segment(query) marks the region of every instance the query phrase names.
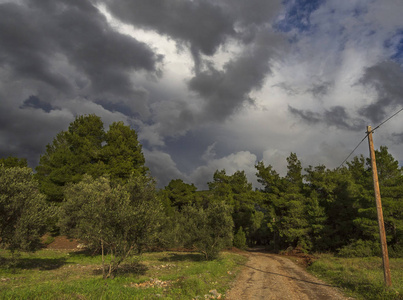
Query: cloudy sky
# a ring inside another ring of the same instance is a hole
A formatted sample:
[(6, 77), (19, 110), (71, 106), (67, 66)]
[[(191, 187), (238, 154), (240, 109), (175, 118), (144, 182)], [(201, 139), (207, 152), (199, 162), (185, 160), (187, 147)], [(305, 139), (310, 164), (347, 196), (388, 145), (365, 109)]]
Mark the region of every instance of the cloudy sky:
[[(27, 158), (31, 167), (35, 167), (47, 144), (78, 115), (94, 113), (102, 118), (106, 126), (115, 121), (123, 121), (137, 131), (149, 168), (162, 187), (172, 179), (180, 178), (203, 189), (216, 169), (225, 169), (229, 175), (238, 170), (244, 170), (251, 182), (256, 182), (254, 165), (262, 160), (284, 175), (287, 157), (292, 151), (296, 153), (304, 166), (324, 164), (329, 168), (337, 168), (365, 135), (366, 125), (376, 126), (403, 106), (403, 1), (399, 0), (219, 0), (0, 0), (0, 157), (15, 156)], [(403, 112), (379, 128), (374, 135), (375, 146), (386, 145), (395, 158), (403, 165)], [(369, 155), (366, 141), (354, 153)]]

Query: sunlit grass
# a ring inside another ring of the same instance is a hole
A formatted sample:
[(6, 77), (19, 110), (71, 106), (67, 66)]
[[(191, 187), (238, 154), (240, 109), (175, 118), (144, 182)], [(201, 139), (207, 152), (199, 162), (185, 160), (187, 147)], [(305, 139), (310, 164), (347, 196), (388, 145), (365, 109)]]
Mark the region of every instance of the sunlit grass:
[(390, 289), (385, 287), (383, 274), (382, 259), (377, 257), (361, 258), (342, 258), (324, 254), (318, 256), (318, 259), (308, 268), (313, 274), (344, 289), (346, 293), (358, 299), (403, 299), (403, 259), (390, 259), (390, 266), (393, 285)]
[(247, 259), (237, 254), (224, 252), (217, 261), (204, 261), (202, 256), (196, 253), (163, 252), (147, 253), (139, 257), (134, 257), (123, 266), (115, 279), (103, 280), (101, 272), (101, 257), (55, 250), (42, 250), (33, 254), (23, 254), (13, 262), (7, 252), (0, 250), (0, 255), (2, 262), (0, 269), (0, 299), (159, 299), (191, 299), (198, 296), (204, 299), (204, 295), (215, 289), (219, 293), (224, 294), (235, 277), (240, 264)]

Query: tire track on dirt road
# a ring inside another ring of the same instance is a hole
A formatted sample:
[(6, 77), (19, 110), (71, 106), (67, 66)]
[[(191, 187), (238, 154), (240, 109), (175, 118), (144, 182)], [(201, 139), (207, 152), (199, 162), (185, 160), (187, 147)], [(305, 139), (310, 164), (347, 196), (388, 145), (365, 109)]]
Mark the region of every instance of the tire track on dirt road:
[(343, 296), (336, 288), (321, 281), (307, 272), (287, 258), (271, 254), (260, 252), (248, 252), (249, 259), (245, 264), (234, 286), (226, 295), (226, 299), (233, 300), (247, 299), (250, 300), (271, 299), (298, 300), (339, 300), (352, 299)]

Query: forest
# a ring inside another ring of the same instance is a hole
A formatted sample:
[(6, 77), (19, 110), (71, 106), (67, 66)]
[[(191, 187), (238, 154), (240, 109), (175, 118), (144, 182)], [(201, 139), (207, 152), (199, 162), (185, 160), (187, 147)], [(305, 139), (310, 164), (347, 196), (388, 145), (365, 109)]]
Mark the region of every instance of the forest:
[[(127, 257), (147, 251), (178, 248), (192, 249), (201, 253), (208, 260), (215, 259), (222, 249), (234, 246), (241, 249), (258, 245), (272, 251), (330, 252), (343, 257), (380, 256), (379, 237), (370, 160), (358, 155), (341, 167), (331, 170), (323, 165), (311, 166), (303, 168), (296, 154), (291, 152), (287, 160), (287, 173), (283, 178), (272, 167), (261, 161), (256, 164), (256, 175), (262, 188), (254, 189), (242, 169), (230, 175), (224, 170), (217, 170), (208, 183), (208, 190), (198, 191), (195, 185), (173, 178), (165, 188), (157, 189), (155, 181), (146, 166), (141, 145), (134, 130), (120, 122), (112, 123), (106, 132), (101, 118), (95, 115), (77, 116), (66, 131), (60, 132), (46, 148), (35, 170), (29, 169), (25, 158), (9, 157), (0, 159), (0, 246), (13, 252), (24, 251), (34, 251), (40, 247), (40, 237), (47, 232), (57, 236), (61, 234), (84, 241), (88, 247), (103, 254), (103, 278), (113, 277), (116, 270)], [(384, 145), (376, 151), (378, 172), (389, 253), (390, 257), (403, 257), (403, 169)]]

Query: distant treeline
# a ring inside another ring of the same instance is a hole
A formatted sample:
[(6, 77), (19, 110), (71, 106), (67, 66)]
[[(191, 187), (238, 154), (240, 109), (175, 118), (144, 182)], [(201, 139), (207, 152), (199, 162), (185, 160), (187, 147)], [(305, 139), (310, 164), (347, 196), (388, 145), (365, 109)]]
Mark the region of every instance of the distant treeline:
[[(261, 189), (253, 190), (252, 185), (248, 182), (244, 171), (238, 171), (231, 175), (226, 174), (225, 170), (216, 170), (212, 182), (208, 183), (209, 191), (197, 192), (194, 185), (184, 183), (181, 179), (173, 180), (159, 193), (164, 202), (165, 212), (174, 220), (184, 206), (191, 205), (203, 207), (214, 201), (221, 201), (231, 206), (234, 225), (235, 242), (239, 244), (240, 237), (245, 236), (247, 245), (263, 245), (274, 251), (293, 249), (312, 252), (333, 252), (345, 256), (365, 256), (380, 255), (379, 236), (370, 161), (362, 156), (356, 157), (344, 167), (336, 170), (329, 170), (323, 165), (303, 169), (295, 153), (291, 153), (287, 160), (287, 173), (283, 178), (269, 165), (259, 162), (256, 166), (258, 182), (262, 185)], [(402, 169), (386, 147), (381, 147), (376, 153), (379, 180), (382, 198), (384, 218), (390, 255), (396, 257), (403, 257), (403, 180)]]
[[(13, 157), (0, 159), (1, 177), (1, 194), (0, 211), (3, 218), (16, 219), (13, 229), (2, 220), (1, 244), (10, 249), (34, 249), (39, 235), (46, 230), (55, 234), (64, 233), (85, 240), (92, 245), (120, 257), (129, 249), (139, 252), (149, 249), (191, 247), (205, 254), (206, 259), (217, 257), (219, 249), (233, 245), (242, 248), (247, 246), (262, 245), (273, 251), (292, 249), (308, 252), (334, 252), (344, 256), (370, 256), (380, 254), (379, 238), (370, 162), (362, 156), (355, 157), (342, 168), (330, 170), (323, 165), (313, 166), (303, 169), (297, 155), (292, 152), (287, 159), (287, 173), (283, 178), (270, 166), (260, 161), (256, 166), (256, 175), (262, 188), (254, 190), (248, 181), (244, 171), (240, 170), (231, 175), (224, 170), (216, 170), (207, 191), (198, 191), (194, 184), (188, 184), (179, 179), (172, 180), (165, 188), (157, 190), (152, 175), (146, 167), (141, 145), (134, 130), (120, 122), (114, 123), (105, 131), (101, 119), (94, 115), (78, 116), (67, 130), (59, 133), (41, 157), (35, 173), (25, 171), (27, 166), (26, 160)], [(403, 176), (402, 169), (386, 147), (380, 147), (376, 154), (387, 239), (391, 256), (403, 256)], [(37, 212), (39, 216), (34, 223), (20, 220), (28, 208), (21, 207), (19, 212), (9, 212), (11, 201), (22, 201), (21, 197), (25, 199), (31, 215)], [(13, 189), (5, 185), (7, 177), (13, 183), (20, 181), (31, 187), (28, 192), (18, 185)], [(22, 229), (20, 234), (11, 234), (15, 228), (25, 228), (21, 222), (29, 223), (31, 232)], [(34, 227), (38, 230), (36, 236), (32, 231)], [(28, 201), (30, 195), (36, 199)], [(124, 222), (122, 218), (133, 221)]]

